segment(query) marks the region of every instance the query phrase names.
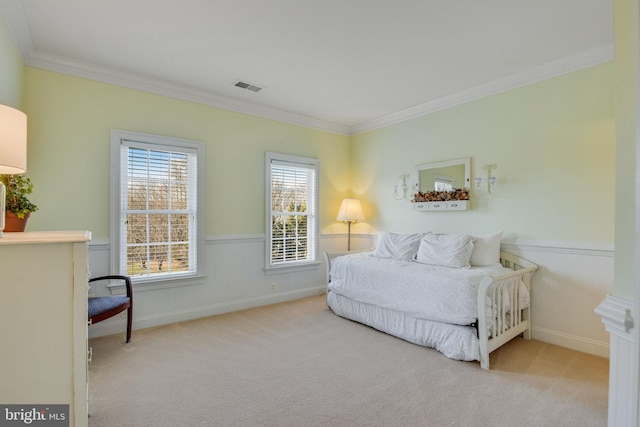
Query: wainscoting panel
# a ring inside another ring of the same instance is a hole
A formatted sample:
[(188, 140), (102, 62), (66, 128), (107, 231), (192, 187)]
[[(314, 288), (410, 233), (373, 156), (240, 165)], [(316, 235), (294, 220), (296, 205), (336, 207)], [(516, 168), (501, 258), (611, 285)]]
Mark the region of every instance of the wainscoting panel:
[[(264, 272), (264, 235), (234, 235), (230, 236), (208, 236), (205, 243), (206, 276), (180, 286), (147, 286), (136, 290), (134, 297), (134, 330), (316, 295), (326, 291), (324, 262), (314, 269), (278, 274)], [(609, 357), (609, 337), (602, 322), (593, 311), (613, 289), (613, 248), (581, 246), (558, 242), (516, 242), (503, 243), (503, 249), (535, 262), (540, 266), (533, 279), (532, 302), (533, 338), (546, 342), (604, 357)], [(89, 256), (91, 275), (95, 276), (109, 273), (109, 243), (95, 242), (90, 245)], [(92, 337), (124, 332), (125, 317), (119, 317), (91, 326), (89, 333)], [(347, 234), (321, 235), (321, 251), (336, 252), (346, 251)], [(370, 250), (376, 245), (376, 234), (351, 234), (351, 250)], [(95, 287), (90, 292), (96, 295), (108, 294), (110, 289)]]
[[(208, 236), (205, 241), (205, 276), (177, 286), (163, 284), (142, 286), (134, 289), (134, 329), (146, 328), (296, 299), (324, 293), (326, 289), (324, 263), (320, 264), (311, 269), (301, 271), (264, 274), (264, 235)], [(109, 243), (93, 243), (89, 249), (89, 260), (91, 276), (109, 274)], [(125, 317), (121, 316), (90, 326), (88, 336), (93, 337), (122, 333), (125, 327)], [(114, 291), (101, 284), (95, 284), (89, 292), (94, 295), (107, 295)], [(321, 250), (325, 250), (324, 241), (331, 247), (346, 244), (346, 240), (329, 238), (321, 241)]]
[[(581, 242), (505, 240), (500, 248), (538, 264), (539, 268), (532, 279), (532, 334), (534, 339), (602, 357), (609, 358), (609, 336), (601, 320), (594, 310), (613, 289), (614, 253), (613, 244), (593, 244)], [(366, 250), (374, 248), (377, 241), (377, 235), (351, 235), (351, 246), (357, 250)]]
[(515, 242), (502, 245), (502, 249), (515, 254), (536, 263), (539, 267), (532, 280), (532, 334), (534, 339), (607, 358), (609, 357), (609, 336), (601, 320), (594, 310), (613, 289), (613, 274), (614, 268), (613, 247), (604, 247), (574, 244), (561, 242)]

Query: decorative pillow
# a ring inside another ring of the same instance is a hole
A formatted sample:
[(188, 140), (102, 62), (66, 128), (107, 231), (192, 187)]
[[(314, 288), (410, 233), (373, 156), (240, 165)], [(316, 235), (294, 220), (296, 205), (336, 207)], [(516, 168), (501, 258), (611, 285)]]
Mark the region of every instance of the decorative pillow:
[(469, 235), (436, 234), (428, 233), (422, 237), (418, 251), (416, 261), (420, 263), (457, 268), (461, 268), (470, 267), (470, 259), (473, 248), (473, 237)]
[(385, 232), (380, 233), (376, 247), (372, 255), (380, 258), (410, 261), (415, 258), (422, 235), (422, 233), (408, 234)]
[(503, 233), (502, 231), (491, 234), (478, 236), (474, 236), (474, 245), (470, 260), (471, 266), (489, 266), (498, 263), (500, 258), (500, 244)]

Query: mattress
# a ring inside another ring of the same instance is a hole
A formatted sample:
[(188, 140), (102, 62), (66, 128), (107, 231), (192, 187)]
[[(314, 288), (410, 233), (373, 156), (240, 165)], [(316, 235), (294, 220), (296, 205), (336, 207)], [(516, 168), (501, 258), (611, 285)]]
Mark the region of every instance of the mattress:
[[(513, 272), (499, 264), (486, 267), (454, 268), (429, 265), (419, 263), (376, 258), (369, 251), (338, 257), (334, 260), (331, 266), (329, 289), (333, 294), (370, 305), (402, 313), (411, 318), (455, 325), (469, 325), (475, 323), (478, 317), (477, 296), (479, 285), (487, 275), (497, 275)], [(525, 285), (520, 296), (522, 307), (528, 306), (529, 295)]]

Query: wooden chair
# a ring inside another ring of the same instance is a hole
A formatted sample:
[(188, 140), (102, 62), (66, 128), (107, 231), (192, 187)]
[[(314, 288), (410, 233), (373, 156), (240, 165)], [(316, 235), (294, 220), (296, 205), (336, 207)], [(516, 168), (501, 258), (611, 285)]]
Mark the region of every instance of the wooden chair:
[(125, 282), (126, 288), (126, 295), (122, 295), (91, 297), (88, 300), (88, 321), (89, 325), (102, 321), (116, 315), (127, 309), (127, 320), (126, 343), (130, 342), (132, 322), (132, 312), (133, 300), (131, 279), (127, 276), (117, 275), (108, 275), (89, 279), (89, 283), (101, 280), (121, 280)]

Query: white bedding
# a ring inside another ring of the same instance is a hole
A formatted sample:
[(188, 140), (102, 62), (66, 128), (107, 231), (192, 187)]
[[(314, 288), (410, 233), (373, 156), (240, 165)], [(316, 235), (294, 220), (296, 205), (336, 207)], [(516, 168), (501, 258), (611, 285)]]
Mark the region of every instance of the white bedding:
[[(331, 265), (331, 279), (328, 290), (338, 295), (363, 303), (403, 313), (411, 318), (420, 319), (455, 325), (469, 325), (476, 322), (478, 316), (477, 295), (479, 285), (485, 275), (498, 275), (513, 271), (502, 267), (499, 263), (492, 266), (464, 268), (453, 268), (428, 265), (419, 263), (385, 259), (374, 257), (371, 252), (349, 254), (336, 258)], [(521, 302), (528, 306), (529, 296), (525, 286), (520, 295)]]
[(406, 317), (402, 313), (369, 304), (358, 302), (330, 291), (327, 296), (327, 304), (335, 314), (367, 325), (381, 331), (415, 344), (435, 349), (451, 359), (467, 361), (480, 360), (480, 347), (477, 335), (476, 328), (468, 326), (452, 325), (428, 320)]

